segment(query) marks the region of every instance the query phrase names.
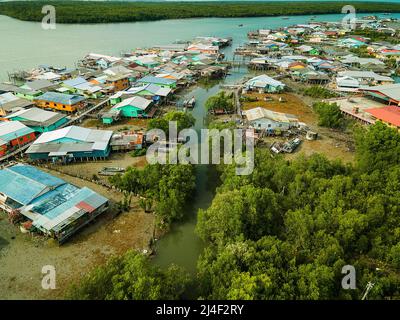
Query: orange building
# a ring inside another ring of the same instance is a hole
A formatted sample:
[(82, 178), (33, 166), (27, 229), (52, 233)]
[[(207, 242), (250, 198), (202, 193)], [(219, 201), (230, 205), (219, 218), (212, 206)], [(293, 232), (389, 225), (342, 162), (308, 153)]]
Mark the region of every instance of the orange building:
[(72, 95), (60, 93), (52, 92), (47, 92), (42, 95), (36, 98), (35, 102), (38, 107), (45, 109), (53, 109), (70, 113), (72, 113), (83, 107), (85, 98), (79, 95)]
[(118, 91), (122, 91), (128, 88), (129, 86), (129, 81), (128, 76), (124, 75), (120, 75), (118, 76), (111, 76), (106, 79), (106, 86), (108, 87), (112, 87), (112, 91), (116, 92)]

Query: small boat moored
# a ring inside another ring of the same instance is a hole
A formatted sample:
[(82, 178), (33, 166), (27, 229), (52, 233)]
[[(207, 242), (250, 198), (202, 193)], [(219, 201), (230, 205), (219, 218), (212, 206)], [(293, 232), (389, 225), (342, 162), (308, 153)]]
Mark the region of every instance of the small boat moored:
[(183, 105), (184, 107), (189, 108), (194, 108), (195, 104), (196, 100), (195, 102), (195, 97), (190, 98), (192, 99), (184, 100)]

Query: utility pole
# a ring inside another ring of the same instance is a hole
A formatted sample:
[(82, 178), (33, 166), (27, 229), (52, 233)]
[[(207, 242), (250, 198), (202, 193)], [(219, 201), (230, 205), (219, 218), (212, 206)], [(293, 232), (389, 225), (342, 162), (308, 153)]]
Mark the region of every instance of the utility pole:
[(373, 288), (374, 284), (375, 283), (369, 282), (368, 282), (366, 286), (365, 292), (361, 300), (365, 300), (370, 290)]

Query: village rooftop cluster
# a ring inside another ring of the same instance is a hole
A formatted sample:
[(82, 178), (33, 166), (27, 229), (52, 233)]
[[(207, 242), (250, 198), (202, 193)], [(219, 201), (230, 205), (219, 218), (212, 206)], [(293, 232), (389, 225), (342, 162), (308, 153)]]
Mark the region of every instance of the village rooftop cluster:
[[(399, 71), (400, 45), (389, 40), (398, 38), (400, 23), (394, 19), (380, 19), (376, 17), (365, 17), (357, 21), (357, 30), (344, 30), (341, 23), (311, 22), (276, 30), (262, 29), (248, 33), (249, 42), (235, 49), (233, 61), (225, 60), (221, 49), (231, 44), (232, 40), (213, 37), (197, 37), (193, 41), (156, 46), (114, 56), (90, 53), (73, 69), (42, 66), (34, 70), (9, 74), (10, 81), (0, 85), (0, 158), (4, 168), (0, 172), (0, 208), (6, 211), (13, 222), (22, 224), (25, 230), (36, 230), (63, 241), (108, 208), (108, 200), (87, 188), (80, 189), (37, 169), (43, 163), (68, 165), (76, 162), (108, 159), (112, 153), (142, 149), (147, 142), (145, 130), (111, 130), (126, 119), (145, 119), (161, 117), (169, 105), (184, 111), (197, 106), (194, 97), (179, 103), (176, 95), (203, 79), (221, 79), (237, 64), (247, 64), (250, 76), (239, 83), (225, 88), (234, 92), (235, 107), (229, 110), (216, 107), (209, 111), (214, 117), (226, 120), (229, 115), (240, 128), (251, 129), (254, 137), (286, 135), (293, 138), (282, 145), (274, 144), (270, 147), (273, 153), (291, 152), (300, 144), (303, 134), (309, 141), (319, 136), (295, 115), (266, 108), (265, 102), (277, 100), (282, 107), (287, 102), (279, 95), (291, 90), (297, 83), (309, 86), (318, 85), (333, 93), (334, 97), (325, 101), (338, 104), (345, 115), (366, 125), (374, 124), (377, 120), (400, 129), (400, 83), (395, 82), (395, 72)], [(93, 119), (106, 129), (79, 126), (84, 119)], [(110, 176), (116, 172), (123, 172), (124, 168), (110, 168), (103, 173)], [(32, 190), (21, 198), (22, 189), (33, 181)], [(245, 100), (255, 99), (256, 107), (244, 108)], [(29, 164), (15, 164), (8, 162), (16, 157)], [(379, 40), (368, 37), (368, 33), (380, 36)]]
[[(129, 151), (141, 149), (145, 143), (143, 131), (117, 131), (88, 128), (79, 125), (84, 119), (95, 119), (108, 126), (125, 119), (147, 119), (161, 115), (163, 106), (173, 103), (172, 99), (176, 93), (192, 85), (201, 78), (222, 78), (227, 71), (227, 66), (220, 63), (223, 58), (220, 48), (230, 45), (231, 40), (212, 37), (198, 37), (193, 41), (136, 50), (119, 57), (90, 53), (78, 62), (78, 67), (73, 69), (42, 66), (30, 71), (20, 71), (9, 75), (9, 81), (0, 85), (0, 161), (2, 165), (0, 172), (0, 208), (7, 212), (10, 221), (20, 226), (23, 232), (35, 231), (64, 242), (79, 229), (90, 222), (109, 207), (109, 200), (87, 188), (80, 189), (33, 166), (41, 163), (64, 164), (79, 161), (92, 161), (108, 159), (111, 152)], [(124, 170), (120, 168), (104, 168), (100, 174), (111, 175)], [(195, 101), (191, 98), (183, 107), (194, 108)], [(14, 163), (13, 158), (29, 163)]]
[[(400, 58), (400, 45), (398, 41), (392, 41), (399, 38), (400, 22), (396, 19), (390, 18), (380, 19), (375, 16), (367, 16), (356, 21), (356, 30), (345, 30), (340, 22), (317, 23), (311, 20), (308, 24), (301, 24), (276, 30), (263, 29), (248, 33), (249, 41), (235, 51), (235, 58), (249, 60), (248, 64), (251, 69), (277, 73), (280, 79), (285, 78), (295, 82), (311, 86), (321, 86), (329, 90), (338, 97), (325, 100), (330, 103), (337, 103), (345, 115), (366, 124), (372, 124), (379, 120), (395, 128), (400, 128), (400, 83), (396, 83), (395, 76), (399, 76)], [(283, 90), (286, 85), (267, 76), (261, 76), (257, 81), (249, 83), (251, 88), (270, 93)], [(263, 124), (257, 123), (256, 126), (262, 128)], [(373, 35), (373, 39), (367, 36)], [(254, 121), (253, 115), (250, 121)], [(260, 117), (265, 117), (260, 113)]]

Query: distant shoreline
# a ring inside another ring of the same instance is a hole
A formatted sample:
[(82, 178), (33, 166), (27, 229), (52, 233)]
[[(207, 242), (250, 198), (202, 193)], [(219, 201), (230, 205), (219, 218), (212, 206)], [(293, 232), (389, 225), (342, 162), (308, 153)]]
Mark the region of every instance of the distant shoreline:
[(17, 2), (0, 2), (0, 14), (24, 21), (41, 22), (45, 14), (41, 13), (43, 5), (53, 5), (56, 9), (57, 23), (71, 24), (76, 23), (86, 24), (99, 23), (138, 22), (174, 19), (203, 18), (230, 18), (287, 16), (333, 14), (341, 14), (341, 10), (344, 5), (353, 5), (358, 13), (400, 13), (400, 3), (364, 2), (316, 2), (312, 1), (306, 2), (181, 2), (123, 2), (71, 1), (19, 1)]

